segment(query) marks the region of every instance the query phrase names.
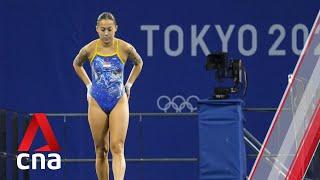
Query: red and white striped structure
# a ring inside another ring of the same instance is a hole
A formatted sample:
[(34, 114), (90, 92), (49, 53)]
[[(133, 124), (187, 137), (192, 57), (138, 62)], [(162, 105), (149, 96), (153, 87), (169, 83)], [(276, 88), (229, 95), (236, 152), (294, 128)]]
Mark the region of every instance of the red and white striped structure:
[(304, 176), (319, 142), (320, 136), (320, 10), (299, 59), (294, 71), (292, 80), (288, 85), (267, 134), (258, 156), (249, 176), (250, 180), (301, 180)]

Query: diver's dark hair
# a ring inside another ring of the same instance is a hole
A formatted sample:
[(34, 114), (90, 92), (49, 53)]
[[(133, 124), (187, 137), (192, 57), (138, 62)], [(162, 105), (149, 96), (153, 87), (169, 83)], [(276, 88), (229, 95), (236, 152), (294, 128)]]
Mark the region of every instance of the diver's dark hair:
[(104, 20), (112, 20), (116, 26), (117, 24), (116, 20), (112, 13), (108, 12), (104, 12), (100, 14), (97, 19), (97, 23), (98, 25), (99, 21)]

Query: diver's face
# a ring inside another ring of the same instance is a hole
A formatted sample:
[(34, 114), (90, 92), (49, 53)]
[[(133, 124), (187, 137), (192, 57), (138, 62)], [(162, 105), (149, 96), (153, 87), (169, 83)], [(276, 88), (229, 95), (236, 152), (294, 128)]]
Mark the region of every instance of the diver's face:
[(112, 43), (115, 35), (116, 30), (117, 32), (117, 27), (114, 22), (114, 21), (107, 19), (108, 20), (103, 19), (99, 21), (96, 27), (96, 30), (99, 36), (100, 40), (107, 44)]

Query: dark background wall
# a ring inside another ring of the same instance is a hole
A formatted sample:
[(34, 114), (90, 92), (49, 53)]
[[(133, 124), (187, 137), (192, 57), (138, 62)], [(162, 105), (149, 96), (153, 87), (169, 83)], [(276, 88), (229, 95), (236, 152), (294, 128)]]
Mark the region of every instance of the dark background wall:
[[(72, 113), (85, 113), (87, 108), (85, 87), (73, 71), (72, 64), (73, 59), (81, 47), (97, 37), (95, 30), (97, 16), (104, 11), (110, 11), (116, 16), (119, 26), (117, 36), (133, 44), (144, 59), (144, 69), (132, 90), (130, 105), (131, 112), (163, 112), (157, 105), (158, 98), (163, 95), (173, 98), (180, 95), (186, 99), (193, 95), (201, 99), (210, 97), (215, 83), (212, 72), (206, 72), (204, 66), (207, 53), (214, 51), (228, 51), (231, 58), (242, 58), (247, 69), (249, 81), (248, 95), (244, 98), (247, 107), (277, 107), (287, 84), (287, 75), (292, 72), (319, 8), (320, 1), (277, 1), (233, 1), (229, 0), (205, 1), (148, 1), (144, 0), (132, 1), (79, 1), (1, 0), (0, 5), (0, 107), (21, 112)], [(197, 157), (197, 123), (196, 117), (189, 118), (143, 117), (143, 123), (140, 122), (138, 117), (131, 117), (126, 153), (128, 158), (149, 157)], [(52, 117), (51, 120), (60, 142), (64, 142), (63, 153), (68, 157), (93, 158), (93, 147), (86, 119), (82, 117), (73, 121), (71, 117), (65, 124), (60, 117)], [(197, 163), (128, 163), (128, 179), (196, 179)], [(272, 113), (247, 113), (246, 127), (262, 142), (273, 116)], [(91, 177), (94, 173), (93, 163), (67, 164), (62, 171), (43, 174), (48, 178), (67, 177)], [(202, 46), (193, 46), (201, 34), (203, 39)], [(152, 33), (153, 40), (145, 28), (156, 28)], [(127, 63), (126, 78), (131, 70), (131, 63)], [(34, 177), (41, 177), (41, 171), (34, 171)], [(228, 40), (222, 41), (228, 33), (230, 36)], [(186, 107), (182, 112), (190, 112)], [(176, 112), (173, 108), (167, 112)], [(143, 130), (139, 128), (143, 124)]]

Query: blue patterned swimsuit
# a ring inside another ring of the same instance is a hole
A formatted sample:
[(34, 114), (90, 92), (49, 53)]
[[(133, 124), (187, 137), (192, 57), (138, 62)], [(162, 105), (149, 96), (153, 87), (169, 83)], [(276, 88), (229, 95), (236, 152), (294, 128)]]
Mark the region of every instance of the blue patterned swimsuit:
[(121, 59), (119, 55), (119, 40), (116, 40), (116, 52), (112, 54), (107, 55), (98, 53), (97, 49), (99, 40), (97, 40), (96, 43), (95, 53), (94, 54), (91, 61), (90, 61), (92, 73), (92, 84), (91, 95), (102, 109), (105, 113), (109, 114), (116, 105), (118, 101), (122, 96), (124, 94), (123, 77), (124, 63)]

